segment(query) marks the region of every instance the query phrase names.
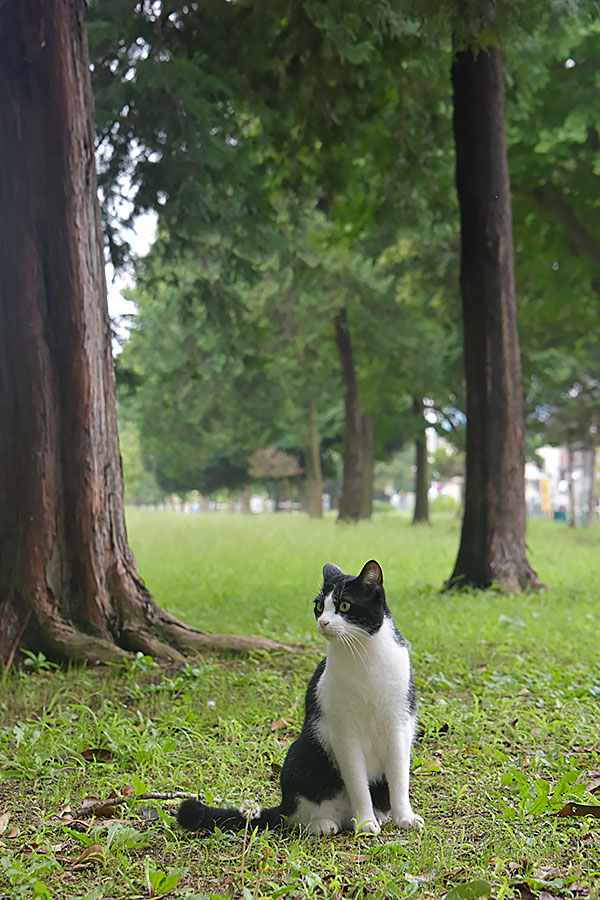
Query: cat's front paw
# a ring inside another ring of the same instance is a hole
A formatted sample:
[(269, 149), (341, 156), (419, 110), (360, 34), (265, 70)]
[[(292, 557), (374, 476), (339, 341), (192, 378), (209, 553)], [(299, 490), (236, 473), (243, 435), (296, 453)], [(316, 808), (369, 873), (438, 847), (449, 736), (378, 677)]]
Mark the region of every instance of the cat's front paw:
[(415, 828), (418, 830), (422, 830), (424, 826), (424, 819), (410, 809), (408, 811), (404, 811), (399, 814), (392, 816), (397, 827), (404, 829)]
[(337, 834), (340, 830), (340, 825), (333, 820), (327, 819), (322, 819), (311, 822), (308, 827), (312, 834), (318, 836)]
[(381, 830), (380, 825), (376, 821), (370, 820), (365, 820), (365, 821), (357, 823), (355, 827), (356, 834), (369, 834), (378, 835)]

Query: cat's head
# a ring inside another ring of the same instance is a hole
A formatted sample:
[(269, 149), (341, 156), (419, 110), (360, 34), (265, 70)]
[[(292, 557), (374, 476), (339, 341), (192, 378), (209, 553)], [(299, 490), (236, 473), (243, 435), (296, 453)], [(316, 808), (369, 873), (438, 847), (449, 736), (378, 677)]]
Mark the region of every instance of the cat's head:
[(358, 576), (345, 575), (335, 564), (327, 563), (323, 569), (323, 586), (315, 600), (315, 614), (318, 632), (331, 641), (344, 640), (355, 636), (375, 634), (381, 627), (387, 608), (383, 586), (383, 575), (379, 564), (373, 559), (366, 563)]

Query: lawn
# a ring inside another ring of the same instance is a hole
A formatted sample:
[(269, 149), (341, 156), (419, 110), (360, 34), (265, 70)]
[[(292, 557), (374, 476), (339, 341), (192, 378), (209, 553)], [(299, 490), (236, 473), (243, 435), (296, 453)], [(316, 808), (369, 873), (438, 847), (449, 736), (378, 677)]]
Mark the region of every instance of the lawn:
[[(439, 594), (439, 588), (451, 571), (458, 544), (458, 522), (441, 517), (432, 528), (412, 528), (404, 518), (389, 513), (357, 526), (338, 526), (333, 519), (312, 523), (299, 514), (256, 517), (182, 515), (130, 510), (127, 523), (139, 568), (160, 604), (204, 630), (265, 635), (298, 645), (297, 653), (205, 656), (181, 670), (162, 668), (146, 657), (118, 666), (56, 671), (42, 658), (30, 658), (28, 666), (3, 676), (0, 685), (0, 897), (57, 898), (209, 897), (430, 898), (480, 897), (600, 898), (600, 820), (591, 816), (555, 816), (569, 801), (594, 807), (600, 803), (600, 657), (598, 653), (600, 529), (572, 530), (557, 522), (532, 523), (528, 536), (530, 561), (548, 586), (546, 593), (507, 597), (494, 592)], [(287, 746), (301, 725), (304, 687), (324, 649), (314, 634), (312, 602), (325, 561), (356, 573), (371, 556), (380, 561), (394, 618), (410, 643), (417, 684), (422, 735), (413, 751), (412, 806), (426, 819), (423, 833), (399, 833), (389, 824), (378, 837), (314, 838), (305, 834), (188, 836), (171, 819), (177, 804), (162, 798), (140, 799), (145, 793), (199, 792), (209, 799), (270, 805), (278, 801), (277, 773)], [(86, 818), (76, 815), (81, 806), (113, 792), (132, 799)]]

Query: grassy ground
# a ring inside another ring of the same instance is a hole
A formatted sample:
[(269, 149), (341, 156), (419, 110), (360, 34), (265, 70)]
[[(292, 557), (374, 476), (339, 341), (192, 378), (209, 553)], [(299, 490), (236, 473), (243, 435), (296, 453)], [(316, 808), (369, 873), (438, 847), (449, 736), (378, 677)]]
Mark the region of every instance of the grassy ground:
[[(241, 517), (191, 517), (134, 511), (129, 514), (130, 537), (142, 572), (158, 600), (177, 615), (206, 630), (261, 634), (303, 644), (296, 655), (203, 658), (183, 671), (164, 670), (142, 657), (123, 666), (58, 672), (40, 658), (0, 681), (0, 897), (55, 898), (214, 897), (423, 898), (480, 896), (600, 898), (600, 819), (554, 815), (568, 802), (599, 804), (600, 760), (599, 529), (574, 531), (554, 522), (533, 523), (529, 533), (530, 559), (550, 590), (533, 596), (499, 596), (493, 592), (440, 595), (438, 589), (451, 570), (459, 539), (457, 522), (443, 519), (430, 529), (412, 529), (403, 518), (387, 515), (355, 527), (339, 527), (332, 519), (313, 524), (301, 516)], [(413, 752), (412, 805), (426, 819), (423, 833), (400, 833), (387, 825), (378, 838), (313, 838), (304, 834), (189, 837), (172, 823), (173, 802), (135, 799), (145, 792), (199, 791), (209, 798), (268, 805), (278, 801), (277, 773), (287, 746), (301, 725), (304, 688), (323, 647), (315, 638), (312, 604), (323, 563), (329, 560), (354, 573), (372, 556), (381, 563), (394, 619), (411, 643), (424, 734)], [(76, 810), (93, 796), (104, 800), (111, 791), (133, 793), (134, 800), (94, 818), (76, 819)]]

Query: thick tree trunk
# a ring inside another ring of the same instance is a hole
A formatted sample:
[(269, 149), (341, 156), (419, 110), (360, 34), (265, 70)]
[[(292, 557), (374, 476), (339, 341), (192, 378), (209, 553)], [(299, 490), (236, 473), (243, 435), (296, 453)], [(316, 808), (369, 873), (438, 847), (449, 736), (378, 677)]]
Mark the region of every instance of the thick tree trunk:
[(209, 637), (183, 625), (156, 605), (140, 579), (127, 540), (123, 510), (123, 493), (117, 430), (111, 339), (106, 299), (102, 237), (96, 190), (91, 89), (82, 0), (7, 0), (0, 6), (0, 187), (0, 421), (0, 659), (11, 662), (19, 646), (43, 652), (50, 658), (100, 661), (122, 659), (128, 650), (179, 661), (189, 650), (232, 645), (227, 637)]
[(428, 473), (429, 467), (428, 463), (425, 424), (422, 399), (413, 398), (413, 413), (415, 418), (417, 433), (415, 440), (415, 504), (412, 525), (421, 524), (430, 525), (429, 512), (429, 480)]
[(495, 583), (510, 591), (541, 587), (541, 583), (526, 558), (525, 533), (524, 467), (525, 457), (523, 396), (514, 281), (512, 228), (509, 176), (505, 145), (501, 54), (496, 48), (488, 48), (475, 55), (470, 49), (455, 54), (452, 70), (456, 156), (456, 178), (461, 217), (461, 269), (460, 278), (464, 331), (464, 352), (467, 388), (467, 449), (465, 506), (458, 557), (448, 586), (467, 584), (483, 588)]
[(346, 310), (342, 308), (337, 313), (334, 321), (337, 346), (345, 395), (344, 461), (342, 490), (339, 508), (338, 521), (358, 521), (361, 516), (363, 493), (363, 455), (362, 422), (360, 411), (358, 389), (351, 340), (348, 326)]
[(363, 485), (361, 515), (361, 519), (371, 519), (373, 510), (374, 478), (374, 421), (372, 413), (365, 413), (362, 417), (363, 459)]
[(317, 405), (315, 399), (311, 397), (309, 407), (309, 418), (307, 439), (304, 452), (306, 480), (306, 510), (310, 518), (322, 518), (323, 513), (322, 504), (323, 483), (320, 453), (319, 428), (319, 421)]

